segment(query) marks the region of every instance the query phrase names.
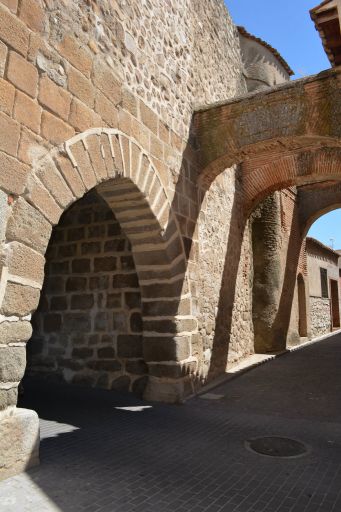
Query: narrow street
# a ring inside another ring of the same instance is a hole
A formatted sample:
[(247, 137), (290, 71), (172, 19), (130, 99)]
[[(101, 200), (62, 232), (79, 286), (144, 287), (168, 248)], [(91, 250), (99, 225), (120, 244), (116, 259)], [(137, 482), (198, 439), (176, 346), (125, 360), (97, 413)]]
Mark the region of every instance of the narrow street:
[[(254, 369), (211, 391), (207, 398), (196, 397), (180, 407), (138, 401), (134, 397), (101, 390), (88, 390), (74, 387), (62, 388), (45, 386), (41, 388), (27, 387), (21, 406), (37, 409), (41, 420), (41, 466), (0, 483), (0, 512), (49, 512), (53, 511), (126, 512), (224, 511), (229, 512), (339, 512), (341, 508), (341, 333), (328, 339), (288, 354)], [(276, 458), (253, 453), (245, 447), (245, 441), (261, 436), (281, 436), (300, 441), (308, 447), (307, 455), (295, 458)]]

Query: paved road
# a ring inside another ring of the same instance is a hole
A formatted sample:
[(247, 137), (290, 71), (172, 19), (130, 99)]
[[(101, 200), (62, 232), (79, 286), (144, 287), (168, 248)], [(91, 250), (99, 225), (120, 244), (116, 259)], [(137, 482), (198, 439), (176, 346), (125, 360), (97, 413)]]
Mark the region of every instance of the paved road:
[[(0, 483), (0, 512), (134, 512), (204, 512), (341, 512), (341, 334), (327, 340), (284, 356), (250, 371), (211, 392), (223, 396), (220, 400), (194, 399), (181, 406), (142, 403), (131, 396), (96, 390), (69, 388), (26, 389), (24, 406), (36, 408), (42, 420), (41, 465), (23, 474)], [(263, 435), (287, 436), (307, 443), (311, 449), (308, 455), (293, 459), (278, 459), (258, 455), (246, 450), (244, 440)], [(119, 409), (127, 406), (134, 410)]]

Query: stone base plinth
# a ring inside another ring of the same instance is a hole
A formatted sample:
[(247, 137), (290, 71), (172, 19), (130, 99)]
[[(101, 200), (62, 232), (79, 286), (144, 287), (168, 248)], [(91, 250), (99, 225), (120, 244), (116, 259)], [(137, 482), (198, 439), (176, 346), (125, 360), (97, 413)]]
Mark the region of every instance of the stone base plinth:
[(26, 409), (14, 408), (0, 412), (0, 481), (23, 471), (28, 468), (39, 464), (39, 418), (35, 411)]
[(168, 403), (182, 403), (186, 397), (192, 393), (193, 391), (190, 380), (187, 376), (181, 379), (171, 379), (167, 380), (155, 378), (150, 376), (143, 397), (145, 400), (152, 401), (158, 401)]

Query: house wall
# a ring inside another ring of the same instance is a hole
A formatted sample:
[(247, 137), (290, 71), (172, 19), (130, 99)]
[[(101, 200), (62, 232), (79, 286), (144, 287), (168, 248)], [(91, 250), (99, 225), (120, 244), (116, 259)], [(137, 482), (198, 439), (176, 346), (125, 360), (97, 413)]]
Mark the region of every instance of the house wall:
[[(338, 256), (331, 253), (322, 247), (308, 240), (307, 243), (307, 263), (309, 284), (310, 306), (310, 316), (312, 336), (318, 336), (330, 332), (332, 327), (331, 320), (331, 314), (330, 310), (331, 302), (330, 279), (336, 280), (339, 288), (339, 277)], [(328, 298), (322, 297), (321, 281), (320, 272), (320, 268), (327, 268), (328, 292)], [(340, 288), (339, 295), (340, 297)]]

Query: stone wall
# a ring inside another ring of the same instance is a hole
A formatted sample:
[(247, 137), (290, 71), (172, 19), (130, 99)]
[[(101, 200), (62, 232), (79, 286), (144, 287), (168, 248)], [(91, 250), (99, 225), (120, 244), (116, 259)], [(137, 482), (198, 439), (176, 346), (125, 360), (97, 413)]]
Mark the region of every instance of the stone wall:
[(224, 171), (211, 185), (210, 189), (205, 194), (198, 222), (199, 255), (200, 269), (197, 285), (199, 300), (199, 332), (202, 339), (203, 359), (202, 377), (206, 378), (225, 370), (230, 364), (254, 351), (252, 316), (252, 247), (250, 241), (250, 224), (245, 225), (242, 207), (242, 188), (240, 180), (240, 167), (235, 167)]
[[(153, 224), (145, 213), (149, 205), (151, 215), (156, 212), (155, 228), (146, 245), (150, 260), (144, 286), (145, 293), (156, 294), (155, 278), (166, 280), (167, 296), (173, 293), (170, 308), (156, 316), (152, 306), (146, 307), (149, 331), (150, 361), (154, 361), (154, 389), (160, 399), (162, 384), (167, 391), (163, 398), (174, 402), (184, 393), (183, 375), (200, 373), (202, 346), (197, 332), (198, 294), (190, 277), (198, 274), (198, 241), (195, 230), (200, 204), (197, 191), (198, 171), (194, 141), (189, 137), (194, 106), (228, 99), (246, 91), (243, 77), (238, 35), (223, 1), (176, 0), (166, 3), (155, 0), (140, 2), (132, 0), (66, 2), (62, 0), (3, 0), (0, 4), (0, 82), (1, 111), (0, 118), (0, 208), (0, 253), (1, 269), (0, 318), (3, 343), (0, 362), (12, 356), (16, 362), (12, 375), (2, 376), (1, 409), (16, 404), (16, 386), (23, 375), (25, 364), (25, 345), (31, 333), (29, 321), (37, 306), (44, 277), (43, 258), (52, 230), (67, 207), (103, 181), (127, 179), (140, 201), (138, 223)], [(135, 257), (144, 247), (136, 234), (133, 241)], [(172, 373), (167, 366), (161, 371), (159, 361), (172, 360)], [(35, 266), (34, 274), (25, 262), (29, 257)], [(133, 236), (134, 227), (130, 227), (129, 238)]]
[[(31, 316), (37, 307), (44, 280), (44, 256), (54, 227), (67, 209), (94, 188), (105, 198), (129, 239), (140, 285), (144, 359), (149, 368), (145, 398), (173, 402), (180, 401), (208, 376), (208, 349), (219, 356), (222, 345), (225, 352), (222, 365), (214, 370), (224, 371), (230, 356), (234, 360), (252, 350), (248, 335), (252, 329), (248, 299), (252, 272), (244, 223), (239, 221), (241, 183), (235, 181), (235, 170), (225, 170), (224, 176), (208, 190), (206, 203), (201, 208), (202, 196), (198, 191), (199, 166), (196, 140), (192, 135), (193, 108), (230, 99), (246, 91), (237, 32), (222, 0), (174, 0), (170, 2), (126, 0), (79, 0), (1, 0), (0, 5), (0, 246), (0, 409), (0, 424), (16, 404), (18, 384), (25, 371), (26, 343), (31, 335)], [(49, 249), (47, 285), (35, 321), (35, 333), (31, 345), (38, 350), (40, 335), (48, 338), (42, 355), (53, 358), (53, 370), (67, 379), (87, 379), (109, 387), (119, 378), (131, 390), (139, 377), (131, 365), (138, 360), (142, 380), (145, 369), (139, 353), (120, 354), (119, 336), (133, 336), (127, 321), (139, 312), (121, 305), (117, 307), (125, 315), (127, 331), (118, 333), (114, 324), (106, 325), (112, 335), (113, 346), (104, 346), (105, 338), (98, 339), (95, 322), (87, 338), (64, 335), (69, 319), (99, 306), (100, 292), (74, 290), (66, 300), (63, 292), (57, 294), (47, 291), (54, 272), (69, 266), (61, 281), (66, 285), (88, 269), (88, 264), (78, 267), (76, 261), (89, 258), (65, 256), (65, 262), (54, 260), (53, 251), (63, 245), (54, 238)], [(116, 348), (115, 372), (99, 369), (99, 361), (107, 360), (101, 348)], [(24, 434), (20, 438), (9, 440), (26, 447), (21, 460), (30, 460)], [(61, 332), (45, 332), (52, 321), (65, 324)], [(200, 211), (208, 212), (207, 228), (197, 219)], [(96, 255), (90, 257), (90, 273), (95, 273)], [(38, 431), (38, 420), (31, 415), (33, 430)], [(76, 243), (78, 252), (87, 241), (83, 239)], [(72, 310), (83, 302), (90, 309)], [(72, 300), (72, 293), (86, 297)], [(215, 260), (227, 256), (227, 263)], [(33, 368), (38, 369), (36, 352)], [(66, 305), (64, 313), (55, 310)], [(86, 287), (94, 276), (88, 275)], [(45, 301), (50, 309), (43, 312)], [(112, 241), (104, 237), (101, 244)]]
[(316, 337), (330, 332), (331, 328), (330, 305), (330, 299), (318, 297), (314, 297), (310, 296), (311, 331), (312, 337)]
[[(98, 109), (105, 107), (105, 98), (97, 96), (94, 103), (93, 90), (77, 71), (89, 78), (91, 74), (95, 84), (106, 97), (108, 88), (112, 89), (112, 99), (120, 103), (118, 92), (121, 83), (125, 83), (130, 92), (139, 98), (163, 119), (163, 123), (182, 136), (187, 136), (192, 112), (193, 104), (203, 104), (230, 97), (243, 90), (244, 85), (241, 72), (238, 36), (222, 0), (208, 0), (204, 6), (200, 0), (176, 0), (161, 3), (157, 0), (143, 2), (114, 0), (68, 2), (66, 8), (60, 0), (52, 0), (47, 3), (44, 16), (38, 4), (34, 12), (35, 21), (30, 19), (54, 48), (47, 56), (43, 48), (36, 44), (39, 58), (38, 65), (60, 85), (67, 85), (73, 92), (82, 84), (79, 100)], [(59, 62), (60, 56), (66, 57), (75, 68), (70, 76), (63, 63)], [(105, 76), (113, 71), (117, 76), (106, 83)], [(122, 102), (127, 104), (130, 100), (128, 95)]]
[(50, 379), (115, 389), (133, 390), (141, 395), (146, 383), (147, 366), (142, 359), (142, 331), (141, 300), (138, 279), (129, 242), (107, 204), (94, 191), (87, 194), (64, 213), (53, 233), (46, 256), (45, 280), (38, 309), (32, 320), (34, 334), (28, 345), (28, 375), (44, 375)]

